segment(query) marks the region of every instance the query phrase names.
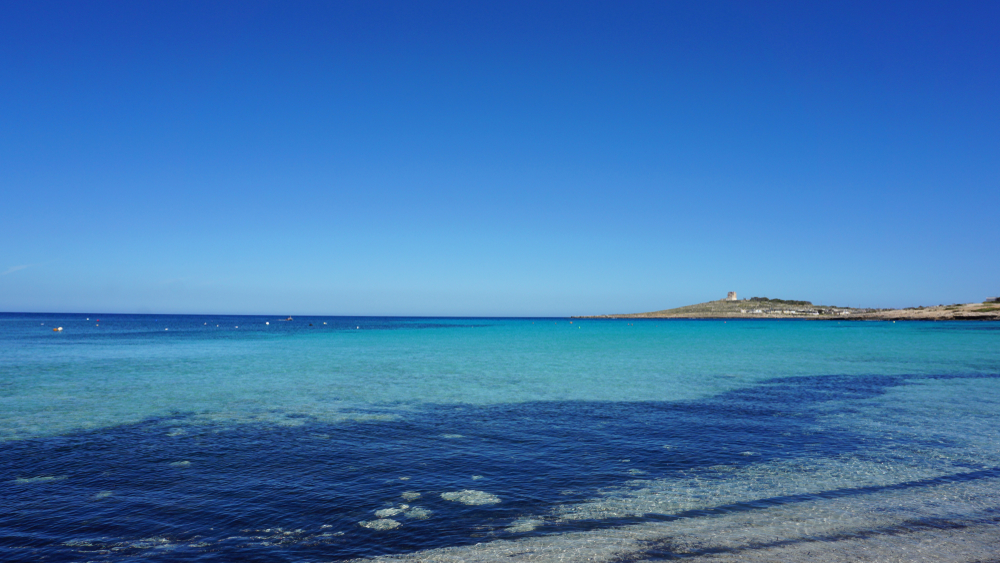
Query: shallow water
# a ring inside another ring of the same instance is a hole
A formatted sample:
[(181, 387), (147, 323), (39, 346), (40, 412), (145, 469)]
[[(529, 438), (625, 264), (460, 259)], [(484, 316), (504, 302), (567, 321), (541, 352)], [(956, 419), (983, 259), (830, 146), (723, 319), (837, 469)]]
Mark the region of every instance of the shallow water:
[[(393, 555), (424, 560), (657, 560), (673, 558), (799, 560), (807, 552), (834, 560), (892, 559), (976, 560), (1000, 539), (1000, 327), (1000, 323), (765, 321), (610, 321), (554, 319), (445, 319), (224, 317), (6, 314), (0, 320), (0, 560), (196, 560), (325, 561)], [(933, 544), (952, 545), (945, 554), (925, 551)]]

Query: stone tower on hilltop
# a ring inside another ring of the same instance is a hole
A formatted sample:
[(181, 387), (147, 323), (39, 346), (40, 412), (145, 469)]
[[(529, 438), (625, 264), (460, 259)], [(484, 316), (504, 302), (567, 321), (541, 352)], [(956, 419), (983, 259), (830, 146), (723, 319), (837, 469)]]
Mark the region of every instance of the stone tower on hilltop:
[(728, 301), (737, 301), (737, 293), (734, 291), (729, 291), (725, 300)]

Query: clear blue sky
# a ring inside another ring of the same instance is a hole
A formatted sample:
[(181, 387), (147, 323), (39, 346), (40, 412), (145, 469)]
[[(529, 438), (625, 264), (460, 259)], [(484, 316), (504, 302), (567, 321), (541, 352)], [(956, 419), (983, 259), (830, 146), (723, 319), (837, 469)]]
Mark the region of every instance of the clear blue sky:
[(425, 315), (558, 315), (645, 311), (721, 298), (726, 291), (844, 305), (901, 306), (972, 301), (1000, 294), (1000, 3), (994, 2), (515, 2), (29, 2), (1, 0), (0, 13), (0, 311)]

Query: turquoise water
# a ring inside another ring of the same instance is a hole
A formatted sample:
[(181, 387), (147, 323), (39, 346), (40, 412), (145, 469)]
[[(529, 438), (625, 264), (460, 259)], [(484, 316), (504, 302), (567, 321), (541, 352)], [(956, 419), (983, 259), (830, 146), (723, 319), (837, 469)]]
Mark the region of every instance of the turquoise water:
[[(968, 552), (995, 543), (1000, 440), (995, 422), (1000, 408), (1000, 323), (781, 321), (629, 321), (549, 319), (414, 319), (313, 317), (284, 321), (268, 317), (63, 315), (0, 315), (0, 485), (7, 493), (0, 509), (0, 546), (5, 559), (202, 559), (323, 560), (399, 555), (432, 560), (485, 560), (511, 549), (529, 559), (574, 558), (775, 557), (806, 545), (847, 545), (866, 553), (900, 549), (900, 539), (946, 541), (961, 535)], [(239, 484), (266, 476), (253, 500), (241, 496)], [(783, 538), (781, 545), (749, 541), (753, 533)], [(177, 512), (178, 499), (199, 510)], [(960, 527), (934, 526), (941, 518)]]

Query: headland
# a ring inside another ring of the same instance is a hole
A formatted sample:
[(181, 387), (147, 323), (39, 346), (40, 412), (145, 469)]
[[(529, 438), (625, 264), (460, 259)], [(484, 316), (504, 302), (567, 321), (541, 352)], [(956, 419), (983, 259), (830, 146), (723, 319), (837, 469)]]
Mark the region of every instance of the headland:
[(614, 314), (573, 317), (595, 319), (600, 318), (621, 319), (662, 318), (693, 319), (764, 318), (796, 318), (822, 320), (840, 319), (845, 320), (1000, 320), (1000, 298), (989, 298), (983, 302), (946, 305), (924, 306), (897, 309), (889, 308), (869, 308), (823, 305), (814, 305), (811, 301), (776, 299), (764, 297), (753, 297), (746, 299), (736, 299), (735, 292), (730, 292), (728, 298), (681, 307), (650, 312), (625, 314)]

